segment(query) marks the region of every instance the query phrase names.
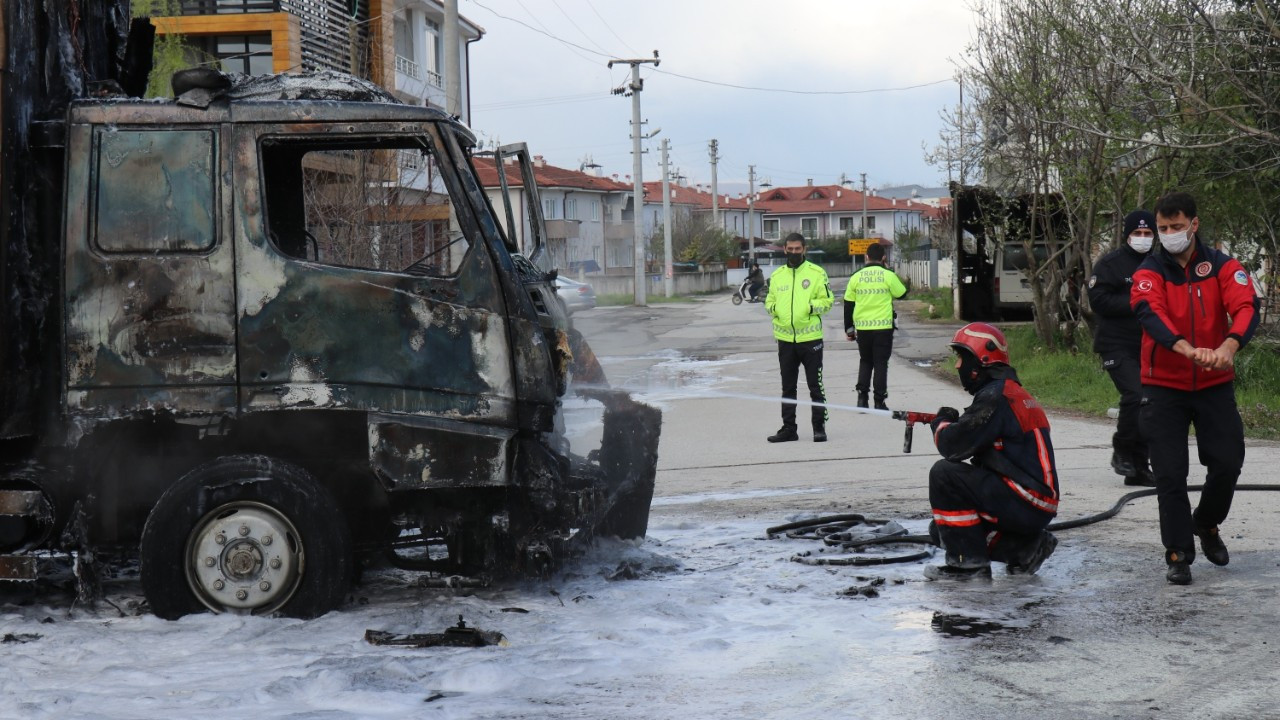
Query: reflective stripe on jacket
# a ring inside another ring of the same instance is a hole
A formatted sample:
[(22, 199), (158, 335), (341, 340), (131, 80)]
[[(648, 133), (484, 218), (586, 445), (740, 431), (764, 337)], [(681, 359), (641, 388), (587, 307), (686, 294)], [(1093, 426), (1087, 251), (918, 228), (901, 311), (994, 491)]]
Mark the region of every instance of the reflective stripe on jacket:
[(994, 378), (977, 392), (972, 403), (956, 422), (939, 424), (934, 439), (940, 454), (946, 459), (959, 462), (972, 458), (974, 464), (1000, 475), (1023, 501), (1050, 515), (1056, 514), (1059, 500), (1059, 485), (1048, 419), (1041, 406), (1020, 384), (1012, 368), (1002, 366), (989, 370)]
[(893, 311), (892, 300), (903, 296), (906, 292), (906, 287), (893, 271), (880, 264), (871, 264), (858, 271), (850, 279), (844, 295), (844, 302), (853, 304), (852, 320), (855, 330), (874, 330), (893, 329)]
[(804, 342), (823, 339), (822, 316), (834, 303), (825, 269), (806, 260), (796, 269), (784, 266), (775, 270), (770, 277), (766, 308), (773, 319), (773, 331), (776, 339), (789, 342)]

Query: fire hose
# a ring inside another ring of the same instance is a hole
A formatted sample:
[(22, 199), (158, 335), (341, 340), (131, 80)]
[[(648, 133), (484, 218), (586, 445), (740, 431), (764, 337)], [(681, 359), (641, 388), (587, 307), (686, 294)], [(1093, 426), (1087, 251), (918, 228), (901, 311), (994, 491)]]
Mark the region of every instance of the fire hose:
[[(850, 530), (860, 525), (883, 529), (893, 521), (867, 518), (860, 514), (853, 513), (825, 516), (766, 528), (767, 538), (772, 539), (781, 534), (793, 539), (821, 540), (827, 547), (837, 547), (843, 550), (855, 550), (872, 545), (891, 544), (919, 544), (937, 546), (936, 539), (928, 535), (910, 535), (902, 531), (868, 532), (856, 538)], [(932, 555), (931, 549), (910, 554), (891, 556), (815, 557), (809, 551), (792, 556), (793, 561), (809, 565), (869, 566), (913, 562), (926, 559)], [(1156, 495), (1157, 489), (1150, 488), (1125, 493), (1108, 510), (1074, 519), (1049, 524), (1046, 529), (1050, 531), (1058, 531), (1087, 526), (1116, 516), (1126, 504), (1138, 498)], [(903, 453), (911, 453), (913, 426), (917, 423), (931, 423), (937, 414), (910, 411), (864, 410), (865, 414), (877, 414), (906, 422)], [(1246, 484), (1236, 486), (1236, 491), (1280, 491), (1280, 484)], [(1201, 484), (1188, 486), (1187, 491), (1201, 491), (1205, 487)]]

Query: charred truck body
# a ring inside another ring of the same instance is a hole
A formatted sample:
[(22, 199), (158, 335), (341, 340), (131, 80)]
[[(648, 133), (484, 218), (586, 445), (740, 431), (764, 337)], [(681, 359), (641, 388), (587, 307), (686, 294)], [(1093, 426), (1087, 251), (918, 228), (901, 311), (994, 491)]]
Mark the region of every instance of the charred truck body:
[[(214, 72), (194, 72), (174, 80), (177, 100), (141, 100), (100, 85), (95, 97), (67, 83), (61, 107), (30, 79), (14, 83), (12, 69), (50, 70), (25, 58), (39, 38), (17, 39), (15, 17), (39, 3), (17, 0), (6, 8), (9, 39), (4, 92), (5, 167), (3, 399), (0, 451), (0, 577), (32, 581), (41, 555), (74, 557), (82, 578), (93, 574), (92, 558), (112, 549), (139, 555), (142, 587), (153, 612), (167, 619), (200, 610), (315, 616), (344, 601), (360, 551), (388, 552), (395, 562), (422, 570), (471, 573), (544, 569), (566, 547), (596, 534), (643, 537), (655, 475), (659, 413), (618, 392), (600, 388), (584, 393), (604, 405), (604, 443), (589, 459), (572, 454), (557, 426), (557, 410), (575, 372), (600, 377), (586, 346), (574, 335), (539, 261), (541, 242), (524, 258), (503, 231), (470, 162), (476, 140), (466, 128), (434, 109), (404, 105), (372, 84), (342, 75), (257, 77), (234, 82)], [(96, 79), (137, 86), (124, 64), (109, 63)], [(536, 190), (522, 145), (498, 152), (521, 162), (525, 189)], [(41, 28), (53, 34), (60, 18), (43, 17)], [(537, 231), (540, 203), (525, 203)], [(130, 45), (148, 30), (135, 21)]]
[(966, 186), (952, 182), (951, 191), (955, 237), (956, 281), (954, 285), (954, 304), (957, 316), (966, 321), (1028, 318), (1034, 309), (1034, 295), (1030, 275), (1054, 257), (1060, 268), (1064, 266), (1059, 239), (1067, 237), (1063, 214), (1057, 211), (1058, 196), (1026, 194), (1008, 197), (984, 186)]

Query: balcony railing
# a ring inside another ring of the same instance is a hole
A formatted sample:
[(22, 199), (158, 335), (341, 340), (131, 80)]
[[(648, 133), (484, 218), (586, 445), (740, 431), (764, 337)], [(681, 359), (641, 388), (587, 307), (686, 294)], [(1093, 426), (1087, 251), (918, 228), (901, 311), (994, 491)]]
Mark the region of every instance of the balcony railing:
[(421, 79), (421, 70), (419, 64), (403, 56), (397, 55), (395, 58), (395, 65), (397, 72), (416, 79)]
[(434, 71), (428, 70), (427, 73), (427, 79), (429, 84), (437, 88), (443, 88), (442, 76), (438, 73)]

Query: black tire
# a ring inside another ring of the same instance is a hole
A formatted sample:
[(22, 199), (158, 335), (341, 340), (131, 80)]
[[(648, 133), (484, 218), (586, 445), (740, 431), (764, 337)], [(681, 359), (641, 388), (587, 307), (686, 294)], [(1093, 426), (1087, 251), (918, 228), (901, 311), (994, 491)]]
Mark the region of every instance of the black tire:
[(738, 292), (735, 291), (731, 298), (732, 304), (736, 306), (741, 304), (743, 301), (742, 295)]
[(341, 605), (351, 584), (354, 572), (353, 544), (346, 520), (330, 492), (297, 465), (258, 455), (239, 455), (219, 458), (195, 468), (167, 490), (150, 511), (140, 543), (141, 584), (153, 614), (168, 620), (207, 610), (267, 615), (275, 613), (301, 618), (317, 617)]

